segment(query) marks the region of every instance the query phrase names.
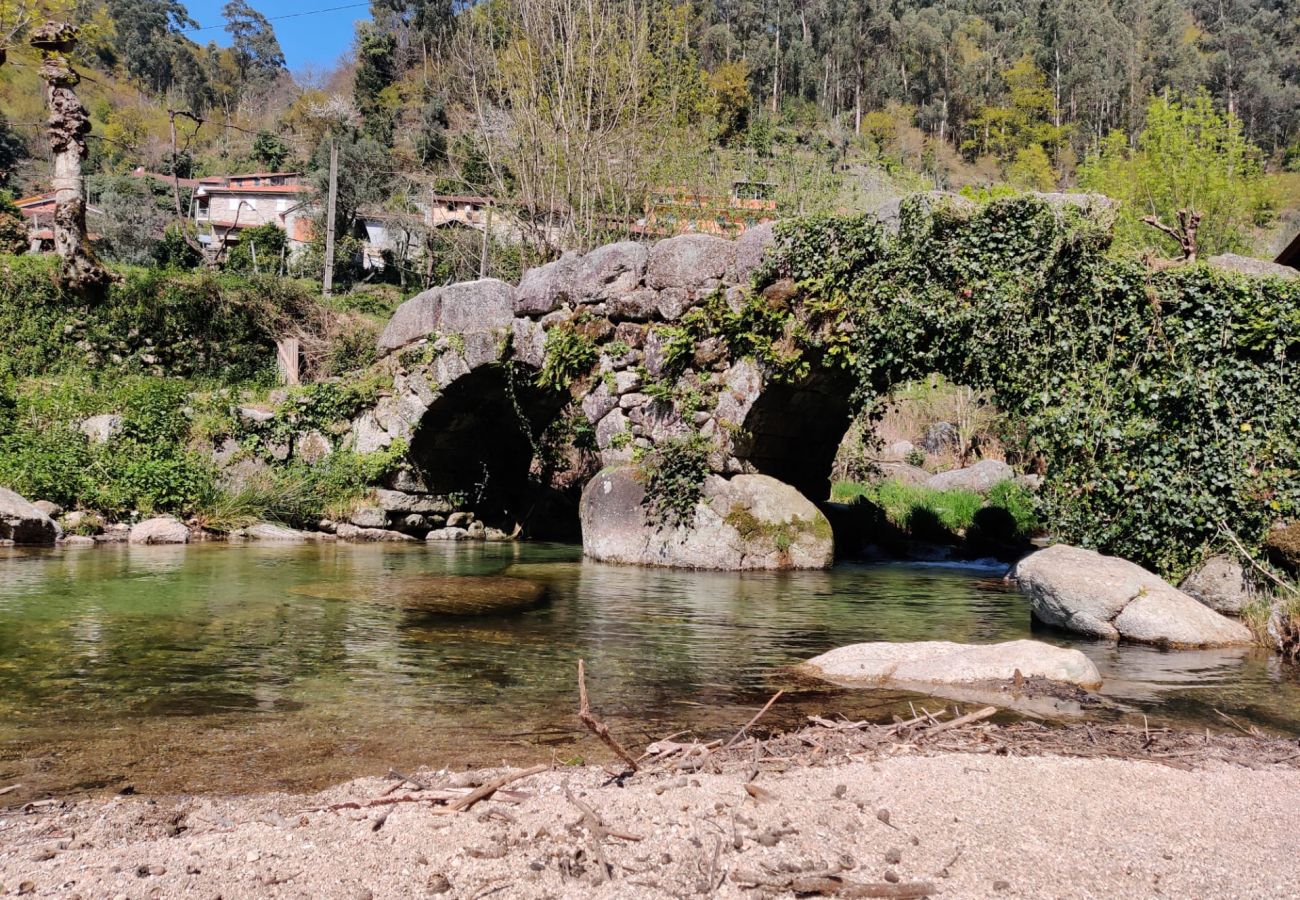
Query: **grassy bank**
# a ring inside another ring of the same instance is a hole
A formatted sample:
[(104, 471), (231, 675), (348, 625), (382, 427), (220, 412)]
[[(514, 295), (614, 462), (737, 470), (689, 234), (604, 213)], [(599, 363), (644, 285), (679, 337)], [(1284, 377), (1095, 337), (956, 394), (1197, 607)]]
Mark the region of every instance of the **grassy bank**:
[(877, 507), (888, 524), (917, 540), (949, 542), (980, 532), (979, 536), (996, 541), (1024, 541), (1041, 530), (1034, 497), (1024, 488), (1008, 480), (996, 485), (985, 495), (958, 489), (940, 490), (890, 479), (874, 483), (842, 481), (833, 484), (831, 500), (842, 503), (866, 503)]
[[(0, 483), (28, 497), (93, 512), (110, 521), (128, 521), (151, 514), (172, 513), (221, 531), (265, 519), (306, 526), (347, 506), (393, 466), (401, 450), (362, 457), (345, 447), (348, 419), (377, 396), (382, 380), (357, 374), (374, 359), (374, 337), (387, 309), (359, 311), (356, 304), (321, 300), (310, 285), (286, 279), (125, 268), (102, 302), (89, 305), (58, 290), (51, 257), (0, 257)], [(293, 335), (300, 339), (310, 384), (276, 390), (276, 338)], [(87, 418), (112, 415), (111, 440), (94, 440), (82, 430)], [(304, 435), (312, 435), (316, 452), (309, 461), (291, 450)], [(239, 414), (240, 405), (275, 413), (268, 420)]]

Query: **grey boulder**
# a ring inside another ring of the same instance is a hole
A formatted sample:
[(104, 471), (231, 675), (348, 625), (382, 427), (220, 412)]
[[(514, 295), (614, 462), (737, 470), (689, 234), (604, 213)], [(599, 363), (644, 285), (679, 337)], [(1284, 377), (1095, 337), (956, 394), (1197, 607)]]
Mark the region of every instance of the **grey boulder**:
[(733, 242), (716, 236), (704, 234), (684, 234), (658, 242), (650, 252), (646, 273), (646, 286), (656, 290), (675, 288), (693, 290), (712, 282), (720, 282), (734, 263), (737, 248)]
[(927, 487), (938, 490), (959, 489), (982, 493), (987, 491), (997, 484), (1014, 478), (1014, 471), (1006, 463), (995, 460), (982, 460), (969, 467), (956, 469), (930, 476), (925, 483)]
[(1256, 277), (1273, 277), (1289, 280), (1300, 278), (1300, 272), (1288, 266), (1262, 259), (1228, 253), (1211, 257), (1206, 261), (1211, 267), (1224, 271)]
[(49, 515), (14, 491), (0, 487), (0, 540), (12, 541), (16, 544), (31, 544), (38, 545), (53, 544), (61, 535), (61, 530)]
[(129, 543), (141, 545), (166, 544), (183, 544), (189, 542), (190, 532), (186, 525), (174, 517), (162, 516), (147, 519), (138, 523), (131, 528), (128, 539)]
[(584, 489), (580, 505), (584, 551), (591, 559), (617, 563), (722, 570), (763, 570), (827, 568), (833, 560), (833, 540), (829, 523), (817, 507), (791, 486), (764, 475), (707, 476), (702, 495), (689, 521), (674, 526), (652, 520), (647, 510), (645, 488), (640, 474), (633, 466), (620, 466), (600, 472)]
[(110, 413), (93, 416), (86, 419), (80, 424), (80, 430), (92, 444), (102, 444), (107, 443), (120, 434), (124, 425), (124, 421), (122, 416)]
[(1038, 678), (1090, 688), (1099, 687), (1102, 679), (1095, 665), (1079, 650), (1056, 647), (1039, 641), (1024, 639), (988, 645), (975, 645), (941, 641), (901, 643), (873, 642), (840, 647), (807, 661), (800, 668), (808, 673), (842, 686), (904, 688), (937, 685), (969, 684), (977, 682), (1012, 680), (1018, 671), (1024, 678)]
[(1181, 590), (1217, 612), (1236, 615), (1253, 599), (1254, 594), (1243, 567), (1234, 559), (1224, 556), (1216, 556), (1208, 559), (1185, 579), (1180, 586)]
[(1009, 573), (1032, 603), (1033, 615), (1041, 622), (1090, 636), (1113, 640), (1119, 639), (1175, 647), (1202, 647), (1225, 646), (1250, 643), (1252, 635), (1244, 626), (1217, 613), (1154, 574), (1129, 561), (1059, 543), (1025, 558)]
[(380, 351), (391, 351), (438, 333), (471, 334), (507, 328), (513, 323), (514, 289), (504, 282), (494, 279), (481, 279), (425, 291), (400, 305), (377, 340)]

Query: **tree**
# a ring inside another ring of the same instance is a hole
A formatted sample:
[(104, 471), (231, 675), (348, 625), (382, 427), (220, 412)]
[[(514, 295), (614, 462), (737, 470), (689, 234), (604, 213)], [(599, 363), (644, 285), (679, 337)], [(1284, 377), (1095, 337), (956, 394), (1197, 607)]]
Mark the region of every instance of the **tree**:
[(393, 112), (386, 102), (386, 94), (397, 80), (396, 43), (393, 33), (382, 30), (372, 23), (362, 22), (357, 25), (357, 67), (354, 85), (354, 95), (356, 107), (362, 118), (365, 132), (385, 144), (392, 144)]
[(1162, 235), (1161, 245), (1189, 258), (1247, 248), (1249, 229), (1269, 211), (1270, 201), (1260, 162), (1261, 152), (1244, 138), (1240, 121), (1233, 114), (1217, 112), (1209, 94), (1203, 90), (1186, 99), (1171, 97), (1152, 98), (1146, 109), (1146, 126), (1139, 136), (1136, 149), (1130, 149), (1122, 132), (1111, 132), (1098, 153), (1080, 167), (1080, 185), (1122, 201), (1117, 239), (1132, 247), (1146, 246), (1157, 232)]
[(1007, 180), (1013, 186), (1024, 190), (1051, 191), (1056, 184), (1056, 176), (1046, 153), (1040, 144), (1032, 144), (1019, 150), (1007, 170)]
[(230, 249), (226, 263), (226, 268), (233, 271), (246, 272), (274, 273), (279, 270), (281, 259), (287, 248), (287, 237), (285, 232), (272, 222), (256, 227), (245, 229), (240, 233), (237, 243)]
[(78, 33), (76, 27), (66, 23), (49, 22), (33, 30), (28, 42), (43, 57), (39, 75), (47, 84), (46, 98), (50, 113), (47, 130), (53, 162), (52, 181), (56, 205), (53, 224), (55, 250), (60, 259), (60, 284), (71, 293), (98, 300), (114, 277), (97, 260), (90, 245), (86, 224), (86, 202), (82, 163), (87, 154), (86, 135), (92, 130), (89, 117), (74, 89), (81, 78), (68, 62), (77, 45)]
[(238, 68), (245, 83), (260, 85), (276, 79), (285, 70), (285, 58), (273, 28), (265, 16), (255, 10), (244, 0), (230, 0), (222, 7), (222, 13), (226, 20), (226, 30), (232, 38), (232, 49)]
[(290, 149), (283, 139), (273, 132), (259, 130), (254, 139), (251, 150), (252, 157), (259, 165), (270, 171), (280, 171), (290, 154)]
[(113, 46), (129, 75), (159, 93), (166, 91), (173, 84), (178, 54), (186, 52), (183, 40), (176, 33), (183, 29), (199, 27), (179, 0), (107, 0), (107, 9), (114, 26)]
[(100, 251), (109, 259), (115, 262), (136, 265), (148, 265), (155, 260), (159, 242), (163, 237), (165, 227), (172, 217), (166, 188), (159, 184), (162, 196), (155, 196), (152, 179), (140, 179), (123, 176), (94, 176), (91, 183), (96, 192), (96, 203), (102, 214), (95, 221), (95, 229), (100, 235)]

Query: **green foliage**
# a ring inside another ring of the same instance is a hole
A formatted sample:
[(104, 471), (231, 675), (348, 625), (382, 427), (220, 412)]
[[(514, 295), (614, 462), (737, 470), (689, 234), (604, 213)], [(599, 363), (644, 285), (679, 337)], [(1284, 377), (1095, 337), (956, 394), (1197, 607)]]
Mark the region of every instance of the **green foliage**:
[(280, 171), (289, 158), (291, 151), (289, 147), (279, 135), (273, 132), (264, 130), (258, 132), (254, 139), (251, 151), (252, 159), (261, 166), (270, 171)]
[(217, 376), (233, 381), (256, 377), (274, 369), (274, 341), (292, 321), (308, 328), (320, 327), (323, 313), (316, 298), (299, 283), (271, 277), (245, 278), (237, 276), (127, 269), (102, 302), (86, 308), (78, 299), (61, 292), (54, 279), (54, 258), (25, 256), (5, 259), (0, 266), (0, 377), (36, 375), (81, 370), (144, 372), (182, 376)]
[(285, 231), (272, 222), (262, 225), (242, 230), (235, 245), (229, 251), (226, 258), (226, 268), (231, 271), (245, 273), (263, 273), (274, 274), (280, 270), (282, 257), (287, 251), (287, 236)]
[[(9, 431), (0, 437), (0, 482), (27, 496), (48, 499), (65, 506), (95, 509), (119, 519), (163, 510), (187, 515), (208, 499), (214, 487), (211, 461), (188, 447), (189, 422), (185, 412), (190, 385), (180, 381), (152, 378), (126, 378), (103, 389), (85, 377), (28, 382), (16, 391), (13, 421)], [(77, 427), (84, 417), (110, 411), (122, 415), (122, 433), (106, 444), (91, 444)]]
[(661, 525), (672, 527), (689, 523), (693, 518), (696, 506), (703, 495), (703, 483), (709, 472), (708, 457), (712, 445), (704, 436), (693, 434), (666, 439), (640, 460), (640, 473), (644, 482), (647, 511), (650, 517)]
[(1100, 192), (1122, 202), (1116, 236), (1121, 245), (1136, 248), (1158, 245), (1175, 254), (1178, 250), (1175, 240), (1141, 221), (1145, 216), (1154, 216), (1167, 225), (1176, 226), (1178, 210), (1186, 208), (1204, 214), (1197, 234), (1201, 256), (1248, 249), (1251, 228), (1269, 216), (1271, 199), (1263, 174), (1260, 151), (1246, 140), (1239, 119), (1216, 110), (1208, 93), (1202, 91), (1187, 99), (1153, 98), (1147, 108), (1146, 124), (1133, 150), (1122, 133), (1112, 132), (1099, 151), (1080, 168), (1080, 183), (1085, 188)]
[(597, 361), (598, 351), (594, 342), (573, 322), (564, 322), (554, 326), (547, 331), (544, 344), (544, 363), (537, 377), (537, 385), (559, 391), (566, 390), (577, 379), (588, 373)]
[[(854, 370), (864, 403), (888, 392), (891, 386), (934, 372), (975, 389), (989, 391), (1008, 418), (1024, 423), (1024, 456), (1041, 458), (1047, 469), (1040, 514), (1060, 538), (1124, 556), (1172, 577), (1188, 569), (1219, 536), (1221, 522), (1256, 547), (1275, 519), (1300, 515), (1300, 412), (1293, 400), (1300, 332), (1300, 287), (1297, 283), (1224, 274), (1203, 266), (1152, 272), (1135, 261), (1110, 257), (1105, 223), (1030, 197), (996, 201), (969, 213), (942, 207), (928, 216), (917, 201), (905, 204), (899, 240), (890, 243), (867, 218), (821, 219), (780, 227), (781, 246), (762, 278), (795, 277), (803, 293), (791, 316), (837, 308), (852, 327), (851, 347), (834, 361)], [(809, 359), (827, 350), (813, 330), (798, 348)]]

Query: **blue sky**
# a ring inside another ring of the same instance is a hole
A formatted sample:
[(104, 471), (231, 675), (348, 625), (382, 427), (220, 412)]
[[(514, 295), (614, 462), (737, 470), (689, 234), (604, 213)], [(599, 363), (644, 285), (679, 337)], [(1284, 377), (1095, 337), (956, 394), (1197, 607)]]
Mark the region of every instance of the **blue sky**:
[[(249, 0), (250, 5), (270, 19), (285, 54), (288, 67), (295, 71), (307, 64), (324, 67), (331, 64), (348, 49), (352, 39), (354, 22), (369, 17), (368, 3), (363, 0)], [(188, 37), (203, 45), (212, 40), (223, 46), (229, 45), (229, 37), (225, 30), (221, 9), (227, 0), (183, 0), (191, 15), (205, 30), (187, 33)], [(278, 16), (295, 16), (277, 20)], [(330, 9), (345, 6), (350, 8)]]

